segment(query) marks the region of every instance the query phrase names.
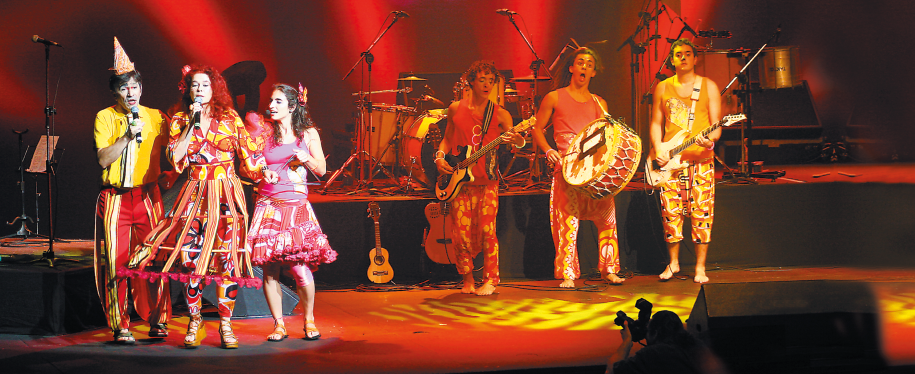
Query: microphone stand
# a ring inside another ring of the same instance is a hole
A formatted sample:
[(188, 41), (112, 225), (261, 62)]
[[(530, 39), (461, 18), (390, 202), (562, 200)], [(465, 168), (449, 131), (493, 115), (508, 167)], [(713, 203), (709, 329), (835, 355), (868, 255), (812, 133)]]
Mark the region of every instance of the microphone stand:
[[(741, 157), (739, 164), (739, 173), (732, 181), (738, 183), (745, 181), (755, 184), (758, 183), (751, 178), (765, 178), (774, 180), (785, 175), (785, 171), (777, 171), (762, 173), (752, 173), (752, 169), (749, 166), (748, 147), (751, 143), (752, 119), (752, 113), (751, 106), (752, 102), (750, 82), (747, 78), (743, 90), (738, 90), (743, 103), (744, 111), (747, 118), (743, 123), (741, 127), (741, 137), (740, 141)], [(780, 27), (770, 37), (755, 53), (746, 63), (743, 67), (731, 80), (720, 93), (722, 95), (734, 84), (747, 68), (751, 66), (758, 56), (775, 38), (776, 41), (781, 30)]]
[(53, 117), (56, 113), (56, 109), (52, 106), (50, 101), (49, 80), (50, 45), (45, 43), (45, 63), (46, 67), (45, 71), (46, 105), (44, 110), (45, 114), (45, 125), (47, 137), (46, 148), (46, 170), (48, 178), (48, 206), (49, 246), (47, 251), (43, 252), (42, 257), (29, 262), (31, 263), (47, 261), (49, 266), (53, 268), (57, 260), (79, 262), (73, 259), (57, 258), (54, 253), (55, 231), (54, 201), (53, 194), (52, 177), (56, 178), (56, 174), (54, 168), (56, 164), (53, 160), (52, 155), (53, 154), (52, 143), (56, 144), (52, 139)]
[[(514, 14), (510, 13), (508, 15), (510, 21), (524, 41), (532, 53), (534, 58), (530, 65), (532, 82), (531, 83), (531, 103), (534, 114), (538, 111), (539, 104), (539, 96), (537, 91), (538, 75), (540, 68), (546, 61), (540, 58), (531, 42), (521, 30), (514, 19)], [(536, 142), (532, 142), (532, 154), (530, 164), (529, 183), (523, 188), (524, 190), (535, 187), (543, 181), (540, 180), (542, 176), (538, 161), (539, 155), (538, 148)], [(552, 80), (553, 78), (549, 69), (545, 69), (548, 77)]]
[[(366, 150), (366, 131), (375, 131), (371, 113), (373, 109), (371, 85), (372, 67), (375, 58), (371, 53), (372, 49), (401, 17), (396, 14), (392, 21), (376, 38), (365, 51), (361, 53), (359, 58), (342, 80), (345, 81), (355, 69), (363, 63), (367, 64), (368, 76), (368, 88), (365, 87), (365, 80), (360, 81), (360, 93), (358, 103), (360, 110), (360, 118), (355, 151), (339, 170), (332, 175), (321, 192), (324, 193), (333, 181), (347, 165), (355, 159), (358, 159), (358, 185), (355, 190), (347, 194), (353, 194), (359, 192), (366, 187), (371, 188), (373, 183), (373, 174), (371, 170), (365, 171), (366, 164), (375, 166), (378, 162)], [(369, 139), (369, 147), (371, 147), (371, 137)], [(367, 99), (363, 94), (367, 92)], [(369, 116), (366, 122), (365, 116)]]

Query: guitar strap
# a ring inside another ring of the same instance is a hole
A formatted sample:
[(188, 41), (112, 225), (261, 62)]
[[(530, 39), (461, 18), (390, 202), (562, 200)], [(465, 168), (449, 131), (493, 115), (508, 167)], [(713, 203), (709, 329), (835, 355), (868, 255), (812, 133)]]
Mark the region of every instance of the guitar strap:
[[(686, 169), (682, 170), (679, 177), (680, 195), (682, 204), (681, 211), (684, 216), (689, 216), (692, 206), (689, 196), (691, 192), (694, 170), (694, 165), (691, 163)], [(687, 131), (692, 135), (692, 128), (695, 118), (695, 109), (700, 97), (703, 77), (696, 76), (690, 99), (691, 103), (688, 119)]]
[(692, 126), (694, 122), (695, 118), (695, 109), (700, 96), (703, 77), (696, 76), (695, 82), (692, 91), (690, 98), (691, 102), (691, 107), (689, 112), (687, 130), (692, 135)]
[[(488, 132), (494, 112), (495, 106), (493, 102), (489, 100), (484, 110), (483, 126), (479, 144), (477, 145), (477, 149), (481, 148), (483, 144), (483, 140)], [(495, 156), (496, 151), (495, 149), (485, 155), (485, 163), (484, 168), (486, 171), (489, 180), (496, 180), (495, 170), (495, 166), (497, 159)]]

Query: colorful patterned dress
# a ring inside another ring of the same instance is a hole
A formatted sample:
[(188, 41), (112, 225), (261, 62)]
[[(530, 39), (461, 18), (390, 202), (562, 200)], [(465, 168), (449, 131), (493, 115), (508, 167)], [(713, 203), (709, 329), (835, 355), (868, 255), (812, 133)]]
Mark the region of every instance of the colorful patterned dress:
[(174, 151), (181, 133), (189, 123), (186, 113), (178, 113), (172, 118), (168, 155), (178, 173), (188, 169), (188, 181), (183, 187), (173, 208), (162, 222), (154, 228), (122, 273), (152, 279), (167, 277), (187, 283), (237, 282), (244, 286), (260, 286), (261, 280), (253, 275), (250, 253), (244, 247), (248, 218), (243, 190), (234, 165), (236, 154), (246, 174), (255, 179), (263, 178), (259, 167), (264, 164), (263, 157), (259, 152), (263, 147), (261, 138), (250, 136), (242, 121), (233, 110), (221, 122), (214, 119), (207, 134), (198, 129), (193, 129), (186, 157), (175, 160)]

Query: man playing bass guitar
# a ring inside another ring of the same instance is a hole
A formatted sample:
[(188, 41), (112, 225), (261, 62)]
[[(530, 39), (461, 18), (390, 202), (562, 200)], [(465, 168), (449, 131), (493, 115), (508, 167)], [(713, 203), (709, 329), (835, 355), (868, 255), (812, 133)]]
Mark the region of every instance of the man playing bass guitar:
[(714, 206), (715, 178), (713, 151), (714, 143), (721, 135), (721, 128), (717, 129), (702, 137), (701, 131), (720, 121), (720, 97), (717, 85), (711, 80), (696, 74), (694, 70), (697, 57), (696, 46), (687, 39), (679, 39), (671, 45), (670, 60), (677, 75), (660, 82), (654, 91), (650, 135), (653, 156), (658, 167), (663, 167), (670, 159), (669, 154), (660, 150), (670, 148), (662, 146), (663, 142), (670, 140), (680, 131), (685, 130), (696, 137), (695, 144), (680, 153), (681, 161), (688, 165), (683, 169), (672, 173), (671, 178), (660, 184), (663, 224), (670, 260), (668, 267), (658, 276), (663, 280), (668, 280), (680, 270), (678, 256), (682, 234), (683, 216), (689, 216), (692, 226), (692, 239), (695, 244), (696, 258), (696, 273), (693, 279), (696, 283), (708, 282), (705, 265), (713, 218)]
[[(478, 295), (491, 295), (499, 283), (498, 252), (498, 240), (496, 234), (496, 217), (498, 209), (498, 180), (492, 174), (492, 157), (481, 157), (469, 170), (474, 179), (464, 184), (452, 201), (451, 217), (457, 270), (463, 277), (462, 293), (474, 293)], [(512, 118), (507, 111), (488, 99), (490, 92), (501, 77), (497, 69), (491, 62), (479, 61), (473, 63), (463, 77), (470, 86), (472, 94), (459, 101), (453, 103), (448, 107), (447, 126), (442, 140), (435, 155), (435, 163), (440, 174), (444, 176), (451, 175), (456, 170), (445, 159), (445, 155), (467, 154), (468, 148), (462, 148), (460, 153), (458, 147), (469, 147), (472, 151), (500, 137), (504, 141), (523, 146), (524, 140), (520, 135), (509, 131), (512, 127)], [(484, 252), (484, 273), (483, 284), (479, 289), (475, 288), (473, 273), (473, 258), (482, 251)]]

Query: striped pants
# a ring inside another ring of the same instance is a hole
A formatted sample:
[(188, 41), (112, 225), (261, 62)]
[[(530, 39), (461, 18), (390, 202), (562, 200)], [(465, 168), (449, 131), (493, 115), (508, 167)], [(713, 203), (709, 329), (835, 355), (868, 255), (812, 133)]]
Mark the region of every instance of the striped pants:
[(133, 298), (134, 307), (139, 316), (152, 325), (167, 322), (171, 315), (171, 303), (168, 282), (164, 280), (149, 282), (143, 279), (129, 279), (115, 276), (117, 269), (126, 265), (132, 253), (163, 215), (162, 201), (158, 187), (154, 182), (143, 186), (127, 189), (105, 188), (101, 191), (97, 201), (95, 245), (94, 252), (97, 289), (109, 327), (113, 330), (128, 329), (130, 320), (127, 296), (129, 288)]

